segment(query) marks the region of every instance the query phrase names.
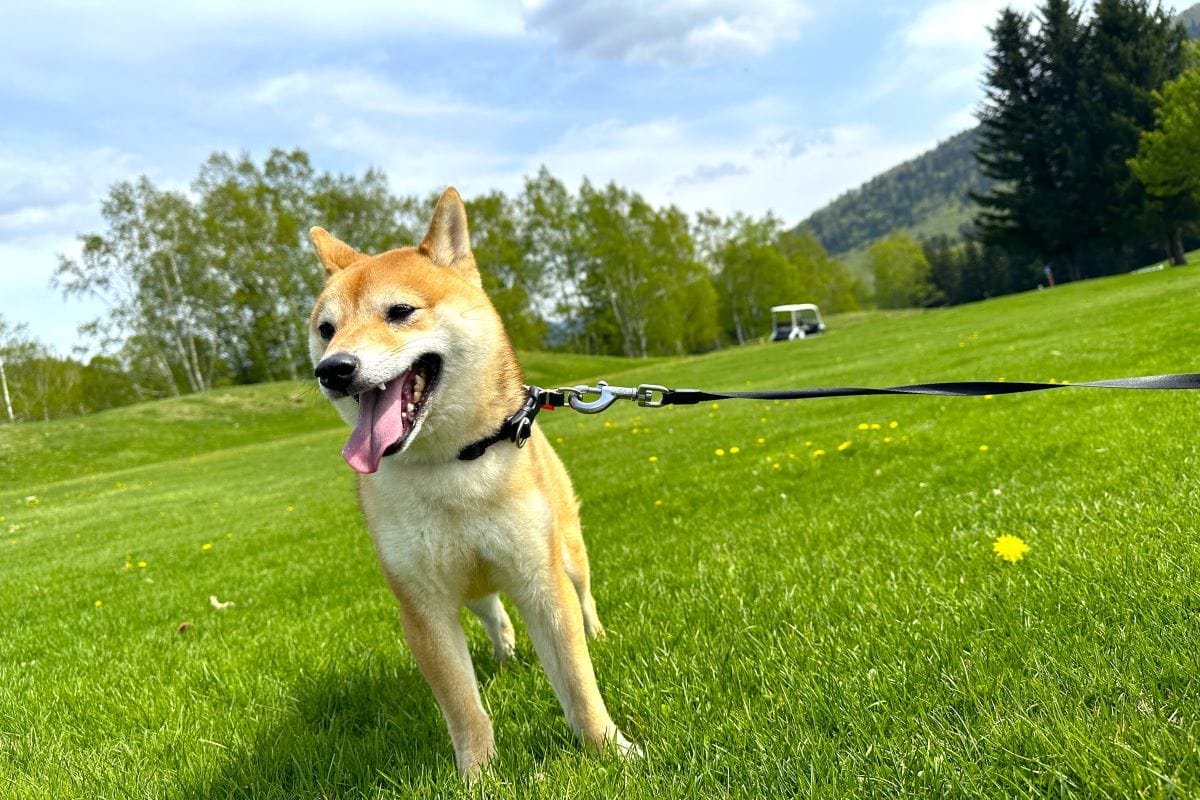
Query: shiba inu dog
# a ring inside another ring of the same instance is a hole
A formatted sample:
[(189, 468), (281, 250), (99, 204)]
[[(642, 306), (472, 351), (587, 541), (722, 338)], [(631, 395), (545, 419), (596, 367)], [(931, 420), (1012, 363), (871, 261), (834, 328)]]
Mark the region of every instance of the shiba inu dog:
[(499, 662), (514, 654), (514, 630), (497, 592), (503, 591), (517, 606), (571, 729), (585, 743), (633, 757), (640, 751), (616, 728), (599, 693), (586, 641), (603, 633), (589, 585), (589, 568), (573, 489), (564, 467), (539, 428), (533, 428), (526, 448), (498, 438), (506, 420), (529, 401), (522, 374), (498, 315), (484, 291), (469, 243), (466, 213), (458, 193), (451, 187), (442, 195), (421, 245), (370, 256), (362, 254), (317, 226), (309, 232), (328, 277), (310, 318), (310, 351), (321, 390), (353, 429), (342, 455), (359, 474), (358, 498), (384, 573), (400, 604), (404, 636), (446, 719), (459, 771), (471, 778), (495, 756), (492, 724), (482, 704), (458, 610), (465, 604), (483, 623)]

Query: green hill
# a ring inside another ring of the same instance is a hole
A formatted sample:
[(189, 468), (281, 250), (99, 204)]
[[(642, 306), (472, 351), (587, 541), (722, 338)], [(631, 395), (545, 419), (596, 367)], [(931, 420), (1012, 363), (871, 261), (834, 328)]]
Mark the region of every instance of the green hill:
[(986, 191), (991, 184), (980, 172), (972, 154), (976, 145), (978, 127), (956, 135), (933, 149), (882, 174), (856, 189), (844, 194), (800, 223), (797, 229), (808, 229), (819, 239), (829, 252), (840, 257), (864, 248), (897, 228), (918, 239), (941, 234), (957, 236), (961, 227), (970, 222), (973, 211), (969, 193)]
[[(0, 608), (0, 794), (6, 798), (415, 797), (1047, 797), (1185, 797), (1200, 794), (1195, 643), (1200, 637), (1200, 447), (1193, 433), (1198, 394), (1075, 389), (995, 398), (860, 398), (787, 403), (734, 401), (658, 410), (622, 404), (594, 417), (559, 409), (538, 419), (568, 466), (580, 496), (596, 595), (609, 637), (590, 648), (611, 714), (648, 755), (636, 764), (593, 758), (576, 746), (521, 630), (516, 663), (497, 669), (480, 627), (469, 621), (468, 640), (502, 757), (473, 794), (458, 784), (444, 723), (400, 636), (397, 612), (354, 504), (354, 476), (337, 455), (348, 433), (310, 389), (288, 384), (240, 388), (53, 423), (0, 428)], [(599, 363), (538, 358), (546, 384), (605, 375), (615, 382), (735, 389), (822, 385), (878, 385), (938, 379), (1081, 380), (1194, 369), (1200, 331), (1192, 300), (1200, 290), (1200, 270), (1185, 268), (1080, 283), (945, 310), (832, 317), (828, 334), (801, 342), (748, 346), (681, 361)], [(1001, 535), (1017, 536), (1030, 547), (1022, 561), (1006, 563), (992, 549)]]

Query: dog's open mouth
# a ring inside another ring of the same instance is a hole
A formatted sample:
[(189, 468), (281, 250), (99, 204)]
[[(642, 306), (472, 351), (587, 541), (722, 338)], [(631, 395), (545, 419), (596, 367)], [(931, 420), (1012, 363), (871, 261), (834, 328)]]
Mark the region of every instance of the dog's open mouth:
[(429, 354), (419, 358), (412, 366), (386, 383), (362, 392), (355, 397), (359, 405), (356, 424), (342, 454), (347, 463), (359, 473), (367, 474), (376, 472), (383, 458), (405, 449), (424, 420), (428, 402), (435, 388), (441, 367), (441, 357)]

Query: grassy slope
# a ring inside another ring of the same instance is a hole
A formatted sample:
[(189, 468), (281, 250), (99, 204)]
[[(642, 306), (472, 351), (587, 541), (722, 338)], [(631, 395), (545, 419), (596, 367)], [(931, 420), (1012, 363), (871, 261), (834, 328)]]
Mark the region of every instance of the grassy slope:
[[(540, 417), (570, 468), (582, 498), (598, 602), (611, 636), (592, 651), (613, 717), (649, 750), (646, 762), (629, 765), (591, 759), (573, 744), (525, 638), (517, 666), (497, 671), (478, 625), (469, 625), (472, 648), (503, 756), (488, 794), (507, 796), (877, 796), (1168, 795), (1200, 792), (1195, 644), (1200, 633), (1200, 485), (1194, 395), (1064, 389), (1039, 395), (982, 399), (880, 398), (651, 410), (620, 406), (597, 418), (560, 411)], [(271, 386), (240, 389), (53, 424), (0, 431), (0, 510), (0, 796), (437, 796), (458, 791), (443, 722), (399, 638), (397, 618), (354, 507), (351, 476), (337, 455), (346, 432), (306, 389)], [(1200, 273), (1187, 269), (1097, 281), (936, 312), (834, 319), (827, 337), (624, 369), (626, 363), (567, 363), (577, 376), (729, 389), (969, 378), (1082, 379), (1194, 369), (1200, 334), (1193, 310)], [(990, 551), (1000, 533), (1016, 533), (1032, 546), (1022, 563), (1004, 565)], [(530, 370), (547, 384), (564, 382), (549, 360)], [(209, 594), (238, 603), (223, 613), (209, 607)]]

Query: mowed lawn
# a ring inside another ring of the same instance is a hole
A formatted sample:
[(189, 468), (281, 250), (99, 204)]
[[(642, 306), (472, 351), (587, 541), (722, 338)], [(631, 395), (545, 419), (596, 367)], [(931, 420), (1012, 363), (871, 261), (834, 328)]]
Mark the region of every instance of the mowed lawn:
[[(289, 384), (229, 389), (67, 421), (0, 428), (0, 797), (886, 797), (1180, 797), (1200, 795), (1200, 443), (1200, 393), (1071, 389), (996, 398), (865, 398), (776, 403), (741, 401), (653, 411), (622, 404), (597, 417), (560, 410), (538, 417), (568, 465), (581, 498), (597, 599), (609, 636), (591, 649), (612, 716), (647, 752), (634, 764), (590, 756), (574, 742), (523, 632), (516, 664), (497, 669), (480, 626), (467, 619), (471, 647), (501, 756), (490, 777), (469, 790), (458, 781), (444, 724), (400, 637), (398, 615), (355, 507), (352, 472), (338, 456), (348, 432), (311, 386)], [(1071, 285), (949, 310), (834, 317), (826, 337), (645, 364), (536, 356), (536, 378), (550, 384), (584, 377), (730, 390), (970, 379), (1074, 381), (1200, 369), (1199, 269), (1191, 267)], [(991, 547), (1003, 533), (1023, 538), (1030, 550), (1017, 564), (1000, 560)]]

